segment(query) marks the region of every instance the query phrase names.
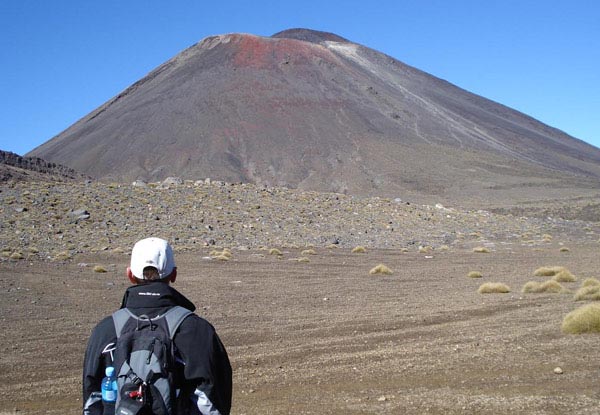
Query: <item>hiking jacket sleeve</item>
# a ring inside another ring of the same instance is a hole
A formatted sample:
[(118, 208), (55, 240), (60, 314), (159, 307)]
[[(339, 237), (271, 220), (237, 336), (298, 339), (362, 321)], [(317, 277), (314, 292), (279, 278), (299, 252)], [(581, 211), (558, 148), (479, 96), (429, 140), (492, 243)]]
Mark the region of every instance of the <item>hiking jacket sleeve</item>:
[(190, 402), (202, 415), (229, 415), (231, 406), (232, 386), (232, 371), (226, 350), (211, 324), (196, 315), (192, 315), (186, 319), (179, 329), (174, 340), (177, 349), (185, 363), (184, 374), (186, 382), (189, 386), (188, 390)]
[(93, 330), (88, 342), (84, 358), (82, 386), (83, 390), (83, 415), (94, 415), (103, 413), (103, 407), (101, 391), (101, 383), (104, 376), (104, 369), (109, 361), (109, 355), (101, 353), (107, 345), (116, 341), (116, 334), (111, 316), (109, 316), (101, 321)]

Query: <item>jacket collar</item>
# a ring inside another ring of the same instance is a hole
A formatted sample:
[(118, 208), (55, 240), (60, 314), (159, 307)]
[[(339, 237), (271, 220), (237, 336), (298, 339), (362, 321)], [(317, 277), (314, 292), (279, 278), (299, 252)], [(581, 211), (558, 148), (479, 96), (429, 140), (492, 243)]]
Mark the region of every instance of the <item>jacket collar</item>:
[(158, 282), (135, 285), (130, 287), (125, 291), (122, 302), (121, 308), (129, 308), (133, 309), (146, 308), (161, 308), (177, 306), (181, 306), (191, 311), (195, 311), (195, 305), (183, 295), (166, 283)]

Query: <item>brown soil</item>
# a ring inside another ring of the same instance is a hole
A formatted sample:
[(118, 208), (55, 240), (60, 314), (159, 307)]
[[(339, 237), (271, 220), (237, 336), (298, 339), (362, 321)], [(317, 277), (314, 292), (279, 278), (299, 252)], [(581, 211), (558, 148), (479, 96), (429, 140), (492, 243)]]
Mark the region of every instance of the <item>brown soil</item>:
[[(391, 414), (406, 413), (461, 414), (465, 413), (500, 414), (598, 413), (598, 357), (600, 350), (598, 335), (564, 335), (559, 328), (564, 315), (578, 306), (569, 294), (520, 294), (521, 287), (529, 280), (545, 280), (532, 274), (538, 266), (559, 265), (569, 268), (580, 281), (564, 284), (574, 291), (585, 277), (597, 276), (600, 265), (597, 243), (570, 244), (570, 252), (560, 252), (557, 242), (539, 248), (515, 243), (496, 246), (490, 254), (477, 254), (466, 248), (424, 254), (394, 250), (370, 250), (365, 254), (352, 254), (348, 248), (328, 249), (317, 247), (308, 264), (289, 260), (300, 256), (302, 249), (283, 249), (283, 259), (258, 250), (236, 251), (232, 260), (224, 262), (205, 259), (209, 248), (178, 254), (179, 277), (175, 286), (197, 304), (199, 313), (214, 324), (228, 350), (234, 371), (234, 414)], [(0, 373), (0, 414), (25, 413), (77, 413), (81, 406), (81, 367), (87, 336), (96, 322), (119, 306), (126, 279), (127, 254), (103, 253), (80, 255), (70, 262), (10, 261), (0, 262), (0, 317), (2, 321)], [(484, 282), (506, 282), (513, 290), (508, 294), (477, 294), (477, 288)], [(369, 270), (381, 262), (395, 271), (391, 276), (369, 275)], [(468, 271), (482, 271), (482, 279), (466, 278)], [(96, 263), (108, 268), (107, 274), (93, 273)], [(554, 374), (555, 367), (563, 368), (564, 374)]]

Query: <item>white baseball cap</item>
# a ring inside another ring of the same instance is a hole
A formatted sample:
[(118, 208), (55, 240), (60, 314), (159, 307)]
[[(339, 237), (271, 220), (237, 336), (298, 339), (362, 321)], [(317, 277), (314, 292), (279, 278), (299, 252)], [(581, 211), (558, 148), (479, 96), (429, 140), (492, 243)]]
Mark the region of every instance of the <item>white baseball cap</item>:
[(139, 279), (144, 279), (143, 269), (147, 267), (154, 267), (158, 272), (161, 279), (170, 275), (175, 267), (174, 255), (171, 247), (166, 240), (154, 237), (150, 237), (139, 241), (134, 245), (131, 255), (131, 260), (130, 269), (134, 276)]

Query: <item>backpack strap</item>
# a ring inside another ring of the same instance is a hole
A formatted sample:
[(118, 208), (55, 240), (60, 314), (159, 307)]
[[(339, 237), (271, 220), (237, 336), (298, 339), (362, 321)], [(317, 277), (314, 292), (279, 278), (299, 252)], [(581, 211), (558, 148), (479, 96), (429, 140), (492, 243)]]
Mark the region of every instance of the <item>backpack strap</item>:
[(193, 314), (192, 311), (180, 306), (175, 306), (167, 311), (163, 316), (167, 323), (170, 339), (173, 340), (175, 334), (178, 328), (185, 318), (191, 314)]
[(117, 339), (119, 338), (126, 323), (131, 317), (135, 318), (137, 317), (126, 308), (121, 308), (112, 314), (113, 321), (115, 328)]

